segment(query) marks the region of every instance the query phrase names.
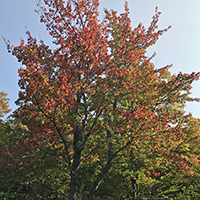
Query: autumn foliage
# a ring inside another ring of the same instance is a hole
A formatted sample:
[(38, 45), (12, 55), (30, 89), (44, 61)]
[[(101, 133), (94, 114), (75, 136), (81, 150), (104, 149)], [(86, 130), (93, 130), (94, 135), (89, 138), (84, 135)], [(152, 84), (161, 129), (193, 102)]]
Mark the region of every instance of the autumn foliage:
[(0, 117), (5, 117), (3, 116), (11, 111), (11, 109), (10, 109), (8, 104), (9, 98), (7, 98), (7, 94), (2, 91), (0, 93)]
[[(94, 199), (101, 182), (113, 167), (120, 167), (118, 160), (122, 157), (126, 158), (141, 152), (146, 155), (152, 155), (148, 159), (165, 165), (165, 168), (186, 171), (191, 170), (191, 166), (183, 152), (175, 151), (175, 144), (177, 147), (188, 129), (187, 123), (190, 118), (182, 109), (187, 101), (199, 100), (189, 97), (192, 82), (199, 78), (199, 73), (171, 75), (169, 71), (170, 66), (157, 68), (150, 62), (154, 55), (150, 59), (145, 55), (146, 49), (155, 43), (161, 35), (167, 31), (170, 27), (163, 30), (157, 30), (157, 24), (160, 14), (156, 9), (150, 25), (147, 29), (140, 23), (136, 28), (132, 29), (127, 3), (125, 3), (125, 12), (119, 15), (114, 11), (105, 9), (105, 18), (100, 21), (98, 17), (99, 0), (69, 0), (65, 2), (61, 0), (44, 0), (44, 5), (39, 4), (40, 21), (46, 25), (46, 29), (52, 37), (56, 48), (52, 49), (42, 41), (37, 42), (27, 30), (27, 44), (22, 39), (19, 46), (13, 46), (7, 43), (7, 47), (23, 66), (19, 71), (19, 82), (20, 90), (17, 102), (19, 109), (15, 111), (15, 117), (25, 120), (29, 131), (22, 134), (17, 146), (9, 152), (14, 158), (13, 168), (22, 172), (25, 177), (29, 176), (30, 182), (37, 182), (59, 194), (61, 198), (72, 199)], [(149, 167), (147, 175), (157, 177), (162, 174)], [(88, 175), (85, 181), (86, 171)], [(164, 166), (160, 165), (160, 169)]]

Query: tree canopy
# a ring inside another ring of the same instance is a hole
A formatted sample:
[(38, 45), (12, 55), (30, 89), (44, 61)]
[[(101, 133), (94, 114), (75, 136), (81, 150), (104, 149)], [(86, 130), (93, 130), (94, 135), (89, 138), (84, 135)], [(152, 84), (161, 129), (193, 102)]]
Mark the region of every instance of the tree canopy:
[[(125, 12), (119, 15), (113, 10), (109, 11), (105, 8), (105, 17), (99, 21), (98, 12), (99, 0), (44, 0), (39, 5), (40, 21), (46, 25), (46, 29), (52, 37), (55, 48), (51, 48), (42, 41), (38, 41), (27, 31), (27, 43), (22, 39), (19, 46), (14, 46), (6, 42), (8, 50), (22, 63), (23, 67), (19, 69), (19, 82), (20, 90), (17, 102), (19, 107), (14, 113), (13, 117), (21, 123), (17, 125), (12, 125), (12, 131), (8, 132), (9, 137), (16, 133), (15, 144), (9, 146), (5, 143), (1, 144), (3, 168), (7, 173), (12, 172), (21, 183), (27, 184), (33, 189), (25, 191), (38, 191), (37, 198), (50, 199), (67, 199), (71, 200), (82, 199), (128, 199), (169, 198), (177, 189), (166, 184), (171, 176), (178, 186), (182, 177), (191, 174), (198, 176), (197, 170), (199, 165), (197, 148), (191, 141), (199, 138), (198, 126), (200, 122), (184, 112), (184, 107), (187, 101), (199, 101), (199, 99), (189, 97), (193, 81), (200, 79), (198, 73), (171, 75), (169, 71), (170, 65), (160, 68), (154, 66), (151, 60), (154, 56), (149, 58), (145, 55), (147, 48), (155, 44), (159, 37), (169, 29), (157, 30), (157, 23), (161, 13), (156, 10), (149, 27), (145, 28), (141, 23), (133, 30), (131, 23), (127, 1), (125, 5)], [(40, 185), (44, 186), (44, 192), (40, 192)], [(179, 176), (175, 177), (176, 172), (180, 172)], [(192, 124), (196, 125), (192, 130)], [(148, 190), (144, 190), (146, 186)]]

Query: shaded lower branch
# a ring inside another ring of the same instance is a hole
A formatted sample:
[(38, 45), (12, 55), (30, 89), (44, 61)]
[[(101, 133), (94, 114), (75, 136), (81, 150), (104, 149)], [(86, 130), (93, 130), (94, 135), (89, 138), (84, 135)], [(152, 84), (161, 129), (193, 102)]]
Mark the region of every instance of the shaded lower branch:
[(90, 155), (91, 155), (93, 151), (97, 149), (99, 147), (96, 147), (92, 149), (87, 155), (83, 157), (80, 161), (81, 162), (85, 159)]
[(69, 197), (63, 193), (59, 191), (55, 188), (47, 185), (43, 183), (41, 179), (38, 178), (39, 182), (45, 187), (48, 189), (52, 190), (59, 194), (60, 195), (61, 195), (69, 199)]

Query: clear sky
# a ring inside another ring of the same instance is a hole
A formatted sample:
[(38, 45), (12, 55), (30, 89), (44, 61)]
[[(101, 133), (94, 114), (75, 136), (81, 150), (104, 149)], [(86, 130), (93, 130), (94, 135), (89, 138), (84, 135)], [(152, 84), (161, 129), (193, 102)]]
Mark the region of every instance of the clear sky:
[[(129, 10), (133, 28), (137, 26), (140, 22), (147, 27), (150, 25), (151, 19), (155, 12), (155, 8), (157, 5), (159, 11), (162, 12), (159, 22), (159, 29), (163, 29), (171, 25), (172, 27), (168, 32), (163, 35), (155, 45), (148, 50), (147, 55), (151, 55), (156, 51), (156, 56), (152, 61), (157, 68), (170, 64), (174, 64), (170, 71), (173, 73), (177, 73), (181, 71), (185, 73), (190, 73), (193, 71), (200, 71), (200, 0), (128, 0)], [(34, 37), (44, 40), (46, 44), (51, 44), (51, 39), (46, 31), (44, 24), (39, 23), (39, 16), (34, 11), (37, 7), (37, 0), (1, 0), (0, 17), (0, 35), (11, 41), (11, 44), (18, 45), (20, 41), (20, 37), (26, 39), (25, 31), (28, 29)], [(21, 64), (17, 62), (17, 59), (7, 52), (3, 39), (0, 38), (0, 89), (7, 93), (10, 100), (10, 107), (14, 110), (16, 107), (14, 103), (18, 96), (18, 77), (17, 70), (20, 68)], [(100, 17), (103, 17), (103, 7), (116, 10), (120, 13), (124, 11), (124, 0), (100, 0)], [(188, 103), (185, 111), (192, 113), (194, 117), (200, 118), (200, 103)], [(192, 96), (195, 97), (200, 97), (200, 81), (193, 83)]]

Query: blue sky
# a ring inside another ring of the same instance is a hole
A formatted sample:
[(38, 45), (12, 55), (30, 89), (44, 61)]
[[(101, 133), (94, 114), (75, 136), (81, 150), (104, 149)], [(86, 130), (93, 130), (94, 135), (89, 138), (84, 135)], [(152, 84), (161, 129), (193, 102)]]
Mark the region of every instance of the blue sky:
[[(156, 51), (156, 56), (152, 61), (157, 68), (170, 64), (174, 64), (170, 71), (173, 73), (177, 73), (181, 71), (185, 73), (190, 73), (193, 71), (200, 71), (200, 0), (128, 0), (129, 9), (133, 28), (137, 26), (141, 22), (146, 27), (150, 26), (151, 18), (155, 12), (155, 8), (157, 5), (159, 11), (162, 12), (158, 25), (161, 30), (171, 25), (173, 27), (160, 38), (156, 44), (148, 50), (147, 55), (151, 55)], [(37, 7), (37, 0), (6, 0), (1, 1), (0, 20), (0, 35), (11, 41), (11, 44), (18, 45), (20, 41), (20, 37), (26, 39), (25, 31), (28, 29), (34, 37), (44, 40), (46, 44), (51, 44), (51, 39), (45, 29), (45, 26), (39, 22), (39, 16), (34, 11)], [(18, 96), (18, 77), (17, 70), (20, 68), (21, 64), (17, 62), (17, 59), (7, 52), (3, 39), (0, 38), (0, 89), (7, 93), (10, 100), (10, 107), (14, 110), (16, 107), (14, 103)], [(124, 11), (124, 0), (100, 0), (100, 17), (103, 17), (103, 7), (116, 10), (120, 13)], [(188, 103), (185, 111), (192, 113), (194, 117), (200, 118), (200, 103)], [(200, 81), (193, 83), (192, 96), (195, 97), (200, 97)]]

